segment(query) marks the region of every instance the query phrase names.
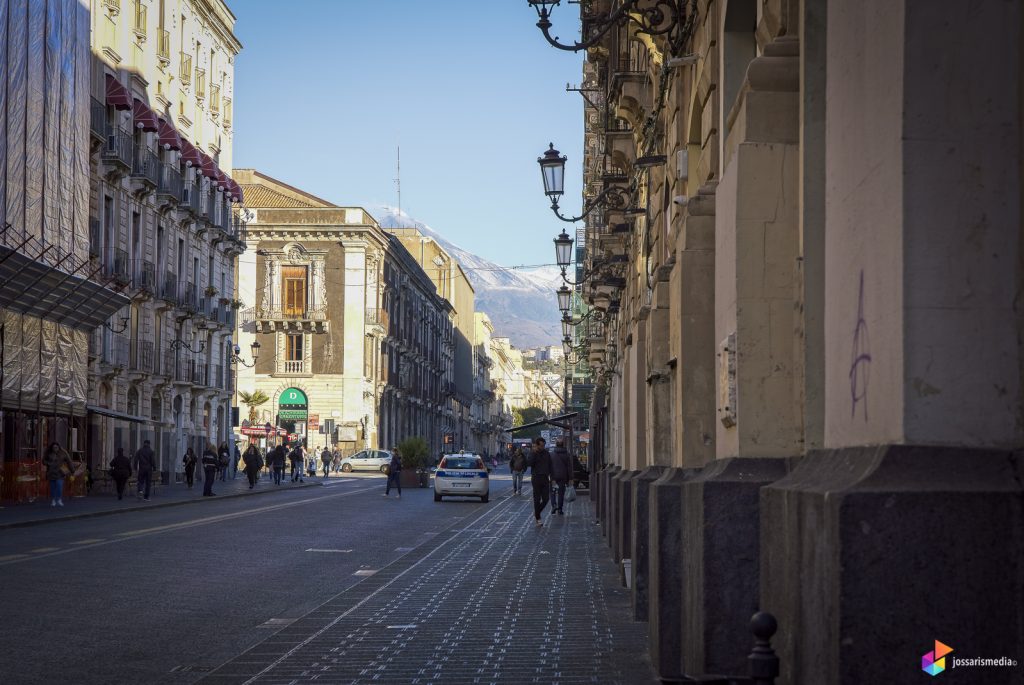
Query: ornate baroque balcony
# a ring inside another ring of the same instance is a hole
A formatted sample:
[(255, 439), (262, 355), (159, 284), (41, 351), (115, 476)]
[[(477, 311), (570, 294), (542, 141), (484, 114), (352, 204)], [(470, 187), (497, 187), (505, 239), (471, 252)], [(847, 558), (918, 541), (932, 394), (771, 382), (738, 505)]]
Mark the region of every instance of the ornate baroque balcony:
[(269, 307), (257, 307), (254, 313), (254, 321), (259, 332), (266, 333), (278, 332), (299, 333), (325, 333), (329, 331), (329, 324), (326, 307), (308, 308), (298, 310), (285, 308), (279, 305)]

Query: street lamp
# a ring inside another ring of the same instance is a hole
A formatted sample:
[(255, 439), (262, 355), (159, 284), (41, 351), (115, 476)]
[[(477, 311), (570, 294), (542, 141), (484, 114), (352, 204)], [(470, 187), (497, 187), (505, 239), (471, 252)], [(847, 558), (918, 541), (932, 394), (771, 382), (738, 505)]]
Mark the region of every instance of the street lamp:
[(574, 323), (567, 313), (564, 313), (561, 321), (563, 336), (568, 337), (571, 335)]
[(567, 268), (571, 262), (571, 255), (573, 240), (563, 229), (559, 235), (553, 241), (555, 245), (556, 255), (556, 261), (561, 270), (564, 275)]
[(558, 305), (559, 309), (563, 312), (563, 314), (567, 313), (570, 307), (571, 299), (571, 292), (567, 286), (563, 285), (556, 291)]
[(255, 365), (259, 355), (260, 348), (260, 344), (258, 341), (254, 341), (250, 347), (252, 359), (252, 363), (248, 363), (240, 357), (240, 345), (235, 344), (233, 348), (233, 353), (230, 357), (229, 362), (233, 364), (240, 364), (248, 368), (251, 368)]
[(528, 4), (538, 12), (538, 26), (548, 43), (558, 49), (577, 52), (594, 46), (613, 28), (635, 24), (635, 32), (653, 37), (664, 36), (668, 39), (671, 57), (677, 57), (694, 27), (694, 15), (687, 13), (687, 0), (660, 0), (646, 5), (640, 0), (621, 0), (618, 8), (602, 17), (594, 14), (587, 17), (587, 37), (584, 41), (565, 44), (559, 42), (559, 37), (550, 34), (552, 8), (560, 4), (560, 0), (528, 0)]
[(195, 349), (185, 341), (180, 339), (175, 339), (170, 344), (170, 349), (173, 351), (184, 349), (194, 354), (200, 354), (204, 351), (205, 345), (205, 341), (200, 341), (198, 349)]
[(607, 206), (611, 208), (621, 208), (626, 206), (631, 194), (629, 190), (616, 186), (610, 186), (586, 204), (581, 215), (574, 217), (564, 217), (559, 210), (558, 200), (564, 192), (564, 169), (567, 158), (563, 156), (553, 147), (553, 143), (549, 143), (549, 148), (537, 161), (541, 168), (545, 195), (550, 199), (552, 212), (561, 220), (570, 223), (582, 220), (598, 207)]

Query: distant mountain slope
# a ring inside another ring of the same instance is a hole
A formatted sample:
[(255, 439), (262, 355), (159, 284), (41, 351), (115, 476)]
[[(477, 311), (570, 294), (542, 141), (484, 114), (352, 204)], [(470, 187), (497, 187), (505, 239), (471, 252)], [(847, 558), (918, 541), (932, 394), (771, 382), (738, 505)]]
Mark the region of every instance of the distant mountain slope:
[(416, 227), (424, 234), (436, 240), (461, 264), (476, 291), (476, 309), (488, 314), (494, 326), (496, 336), (507, 336), (519, 349), (558, 344), (561, 336), (560, 319), (554, 292), (561, 283), (558, 266), (537, 267), (526, 269), (507, 269), (456, 246), (429, 226), (389, 206), (373, 206), (366, 209), (384, 227)]

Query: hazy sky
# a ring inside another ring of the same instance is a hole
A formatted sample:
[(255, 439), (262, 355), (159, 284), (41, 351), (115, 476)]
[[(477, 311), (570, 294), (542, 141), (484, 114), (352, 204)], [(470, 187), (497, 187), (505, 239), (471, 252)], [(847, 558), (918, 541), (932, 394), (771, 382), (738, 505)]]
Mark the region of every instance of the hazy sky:
[[(341, 205), (396, 205), (396, 146), (401, 145), (402, 209), (464, 248), (505, 265), (553, 263), (552, 239), (564, 225), (549, 212), (536, 160), (551, 140), (568, 158), (565, 209), (578, 214), (582, 147), (582, 97), (565, 91), (566, 82), (580, 83), (582, 55), (550, 48), (535, 25), (536, 14), (525, 0), (228, 0), (237, 19), (236, 32), (244, 47), (235, 64), (235, 109), (234, 166), (254, 168)], [(566, 38), (578, 35), (577, 6), (563, 4), (555, 12), (556, 33)]]

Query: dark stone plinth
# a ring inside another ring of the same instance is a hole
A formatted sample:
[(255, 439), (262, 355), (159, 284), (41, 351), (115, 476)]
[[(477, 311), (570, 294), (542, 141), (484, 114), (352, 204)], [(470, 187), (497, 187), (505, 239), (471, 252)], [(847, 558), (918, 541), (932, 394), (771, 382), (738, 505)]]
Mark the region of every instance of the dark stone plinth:
[[(781, 684), (818, 683), (841, 685), (894, 681), (893, 664), (904, 664), (908, 674), (919, 669), (921, 656), (933, 648), (936, 639), (949, 645), (962, 657), (1024, 657), (1024, 458), (1009, 451), (919, 446), (877, 446), (812, 452), (788, 476), (761, 490), (761, 609), (775, 613), (781, 629), (773, 643), (783, 663)], [(1024, 671), (1019, 668), (958, 668), (949, 675), (959, 682), (995, 685), (1024, 683)]]
[(785, 476), (794, 460), (779, 458), (729, 458), (713, 462), (682, 484), (683, 494), (682, 538), (683, 542), (683, 629), (682, 655), (687, 673), (745, 673), (750, 646), (744, 632), (759, 603), (759, 528), (760, 488)]
[(601, 490), (600, 475), (603, 470), (595, 470), (590, 474), (590, 482), (589, 503), (592, 508), (591, 510), (595, 520), (600, 521), (600, 517), (599, 513), (600, 507), (600, 496)]
[(616, 564), (620, 563), (622, 559), (630, 558), (633, 528), (632, 513), (632, 480), (641, 472), (632, 470), (623, 470), (613, 478), (613, 487), (615, 491), (615, 510), (611, 513), (614, 522), (613, 533), (613, 558)]
[(632, 561), (631, 570), (632, 578), (630, 584), (632, 596), (633, 616), (636, 621), (646, 621), (648, 617), (649, 559), (649, 534), (650, 530), (649, 499), (651, 486), (663, 473), (666, 467), (662, 466), (649, 466), (632, 479), (632, 511), (631, 516), (633, 528), (629, 557)]
[(649, 641), (652, 664), (661, 680), (678, 681), (684, 673), (681, 656), (682, 632), (682, 619), (680, 611), (682, 604), (682, 548), (681, 537), (682, 515), (682, 482), (700, 471), (695, 469), (668, 469), (658, 480), (651, 484), (649, 507), (650, 542), (649, 561)]
[(611, 465), (604, 472), (602, 489), (603, 493), (602, 498), (602, 516), (601, 523), (606, 542), (610, 548), (613, 543), (613, 529), (614, 527), (611, 512), (614, 505), (614, 489), (612, 485), (613, 478), (621, 471), (620, 465)]

